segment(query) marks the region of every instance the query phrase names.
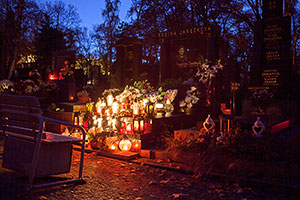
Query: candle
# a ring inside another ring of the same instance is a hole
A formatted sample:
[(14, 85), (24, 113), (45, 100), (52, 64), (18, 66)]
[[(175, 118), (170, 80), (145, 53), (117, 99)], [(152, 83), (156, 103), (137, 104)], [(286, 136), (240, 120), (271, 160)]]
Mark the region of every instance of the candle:
[(138, 102), (134, 102), (132, 106), (133, 111), (133, 115), (138, 115), (139, 113), (139, 103)]
[(132, 124), (131, 123), (127, 123), (126, 126), (126, 130), (128, 134), (129, 132), (129, 135), (132, 131)]
[(144, 130), (144, 120), (141, 120), (140, 123), (140, 130)]
[(116, 119), (112, 119), (112, 124), (113, 130), (116, 130)]
[(135, 120), (134, 121), (134, 131), (138, 132), (139, 128), (139, 121)]
[(112, 94), (109, 94), (107, 97), (107, 102), (108, 106), (111, 106), (113, 102), (114, 98)]
[(102, 127), (102, 118), (98, 118), (97, 120), (98, 126), (97, 125), (98, 128)]
[(117, 113), (119, 109), (119, 105), (118, 102), (114, 101), (112, 105), (112, 113), (115, 114)]

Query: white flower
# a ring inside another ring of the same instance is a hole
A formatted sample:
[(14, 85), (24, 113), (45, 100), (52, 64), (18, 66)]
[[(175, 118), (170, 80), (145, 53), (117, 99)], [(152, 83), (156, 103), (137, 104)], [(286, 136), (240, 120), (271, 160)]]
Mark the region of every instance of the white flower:
[(197, 88), (193, 86), (190, 88), (191, 93), (192, 92), (195, 91)]
[(192, 101), (191, 100), (192, 104), (196, 104), (198, 102), (199, 98), (195, 96), (193, 96)]
[(186, 102), (184, 101), (180, 101), (179, 104), (180, 107), (182, 107), (186, 106)]
[(186, 104), (187, 103), (191, 103), (192, 99), (191, 96), (186, 96), (185, 99)]
[(191, 109), (193, 105), (192, 103), (188, 103), (187, 106), (190, 110)]
[(6, 80), (1, 80), (0, 83), (0, 87), (4, 89), (4, 90), (10, 88), (8, 87), (13, 87), (14, 85), (14, 83), (10, 81), (5, 79)]

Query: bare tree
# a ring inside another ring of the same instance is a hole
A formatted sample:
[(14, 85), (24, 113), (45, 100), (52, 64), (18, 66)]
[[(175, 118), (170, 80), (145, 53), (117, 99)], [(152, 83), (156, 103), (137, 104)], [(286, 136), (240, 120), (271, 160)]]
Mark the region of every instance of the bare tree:
[(115, 43), (116, 39), (116, 34), (117, 28), (119, 24), (119, 7), (120, 1), (118, 0), (105, 0), (106, 4), (105, 8), (102, 12), (102, 16), (104, 19), (104, 23), (100, 24), (100, 25), (95, 27), (95, 31), (94, 38), (97, 42), (97, 47), (98, 53), (102, 59), (105, 70), (104, 70), (106, 75), (110, 75), (109, 74), (115, 54), (113, 47)]
[(29, 49), (27, 44), (31, 42), (33, 33), (39, 23), (37, 19), (40, 13), (37, 5), (35, 1), (27, 0), (0, 0), (0, 31), (4, 39), (4, 45), (7, 49), (7, 62), (5, 66), (1, 66), (2, 70), (1, 71), (2, 76), (8, 79), (10, 79), (15, 68), (17, 62), (21, 54), (25, 54)]

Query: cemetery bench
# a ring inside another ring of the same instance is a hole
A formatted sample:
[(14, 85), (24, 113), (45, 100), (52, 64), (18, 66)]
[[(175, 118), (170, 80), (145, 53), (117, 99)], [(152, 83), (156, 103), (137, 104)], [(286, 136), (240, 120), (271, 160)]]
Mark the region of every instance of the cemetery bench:
[[(0, 129), (5, 138), (2, 167), (21, 173), (29, 177), (29, 188), (38, 188), (70, 183), (83, 182), (82, 177), (83, 163), (84, 157), (85, 137), (86, 133), (84, 129), (80, 126), (42, 116), (42, 111), (37, 97), (31, 96), (10, 95), (0, 94)], [(61, 181), (56, 181), (48, 183), (38, 184), (33, 185), (35, 177), (42, 177), (66, 173), (70, 171), (72, 156), (72, 151), (73, 145), (81, 145), (80, 163), (79, 167), (78, 178), (71, 178)], [(44, 131), (45, 123), (53, 123), (60, 124), (77, 129), (83, 133), (82, 139), (61, 135), (57, 133), (48, 132)]]

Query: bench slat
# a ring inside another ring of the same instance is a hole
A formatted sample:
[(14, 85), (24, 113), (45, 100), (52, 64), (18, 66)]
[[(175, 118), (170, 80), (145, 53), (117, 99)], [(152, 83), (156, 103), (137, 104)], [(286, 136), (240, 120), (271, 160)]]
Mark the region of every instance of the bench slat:
[(38, 107), (32, 107), (24, 106), (14, 105), (0, 104), (0, 108), (4, 110), (12, 110), (20, 112), (31, 113), (38, 114), (42, 114), (42, 110)]
[(40, 104), (38, 98), (34, 96), (31, 96), (15, 95), (1, 94), (0, 103), (1, 104), (13, 105), (17, 106), (32, 107), (40, 107)]
[(25, 135), (26, 137), (28, 136), (34, 138), (36, 138), (38, 133), (38, 131), (36, 130), (29, 129), (21, 127), (11, 126), (7, 126), (4, 128), (5, 132), (17, 134), (15, 135)]
[(37, 122), (28, 121), (12, 120), (6, 120), (1, 123), (5, 126), (16, 126), (22, 128), (20, 127), (24, 128), (28, 128), (32, 130), (32, 129), (39, 130), (39, 123)]

